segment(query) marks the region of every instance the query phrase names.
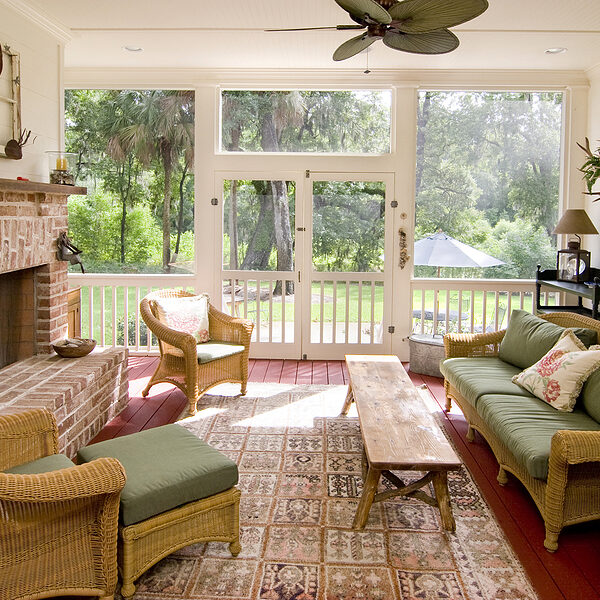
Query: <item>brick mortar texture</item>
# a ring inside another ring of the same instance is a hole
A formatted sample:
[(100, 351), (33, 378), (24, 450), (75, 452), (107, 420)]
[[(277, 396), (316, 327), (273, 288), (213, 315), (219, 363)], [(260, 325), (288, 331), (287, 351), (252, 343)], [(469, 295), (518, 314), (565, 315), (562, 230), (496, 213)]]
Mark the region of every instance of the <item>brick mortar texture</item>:
[(51, 344), (67, 334), (67, 262), (57, 260), (56, 241), (60, 233), (68, 230), (67, 189), (65, 194), (45, 193), (29, 193), (10, 189), (0, 192), (0, 273), (36, 268), (36, 279), (38, 284), (37, 295), (39, 299), (50, 299), (36, 306), (38, 326), (34, 352), (47, 354), (51, 352)]
[(0, 414), (8, 414), (39, 407), (45, 408), (55, 415), (59, 430), (59, 451), (73, 458), (79, 448), (87, 444), (109, 420), (115, 417), (126, 407), (129, 400), (127, 363), (129, 350), (123, 348), (113, 348), (97, 352), (78, 359), (66, 359), (55, 356), (36, 356), (0, 369)]

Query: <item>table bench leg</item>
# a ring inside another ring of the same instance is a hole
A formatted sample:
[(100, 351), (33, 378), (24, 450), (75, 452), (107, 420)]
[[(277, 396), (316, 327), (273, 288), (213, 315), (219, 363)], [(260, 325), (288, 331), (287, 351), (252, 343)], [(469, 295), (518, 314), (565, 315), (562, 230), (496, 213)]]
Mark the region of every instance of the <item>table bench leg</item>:
[(349, 383), (347, 394), (340, 414), (343, 415), (347, 415), (354, 397), (353, 398), (353, 393), (351, 385)]
[(447, 471), (439, 471), (434, 474), (433, 480), (433, 484), (443, 527), (449, 531), (455, 531), (456, 526), (450, 503), (450, 499), (447, 481)]
[(366, 525), (373, 500), (376, 493), (381, 474), (381, 471), (373, 468), (369, 465), (367, 475), (364, 481), (362, 494), (360, 500), (355, 516), (353, 524), (353, 529), (363, 529)]

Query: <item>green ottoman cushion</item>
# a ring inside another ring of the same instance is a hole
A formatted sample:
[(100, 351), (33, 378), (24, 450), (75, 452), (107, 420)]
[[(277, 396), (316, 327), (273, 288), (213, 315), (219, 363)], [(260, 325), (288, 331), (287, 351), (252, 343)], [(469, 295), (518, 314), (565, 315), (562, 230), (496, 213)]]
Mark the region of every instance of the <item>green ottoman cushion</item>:
[[(522, 369), (528, 368), (542, 358), (554, 345), (558, 340), (565, 328), (535, 316), (522, 310), (514, 310), (511, 314), (511, 318), (505, 334), (499, 346), (498, 356), (503, 360)], [(597, 332), (591, 329), (581, 328), (573, 328), (575, 335), (588, 347), (593, 344), (597, 343)]]
[(478, 408), (477, 404), (480, 397), (486, 394), (506, 394), (522, 396), (533, 396), (529, 392), (511, 381), (512, 377), (521, 372), (521, 369), (505, 362), (496, 357), (478, 357), (472, 358), (460, 357), (445, 359), (439, 367), (444, 376), (474, 408)]
[(54, 454), (7, 469), (5, 472), (13, 474), (37, 474), (60, 470), (65, 468), (74, 467), (74, 463), (64, 455), (60, 454)]
[(543, 480), (547, 479), (552, 436), (559, 430), (590, 431), (600, 431), (600, 425), (583, 411), (576, 408), (573, 412), (560, 412), (545, 402), (534, 397), (523, 397), (499, 395), (485, 395), (478, 400), (478, 412), (487, 425), (512, 453), (519, 463), (525, 466), (531, 476)]
[(238, 468), (234, 462), (179, 425), (171, 424), (91, 445), (78, 451), (79, 462), (87, 462), (100, 457), (115, 457), (121, 462), (126, 472), (127, 482), (121, 494), (121, 518), (123, 525), (128, 526), (187, 503), (214, 495), (230, 488), (238, 482)]
[(198, 363), (203, 364), (215, 360), (244, 352), (245, 346), (228, 342), (214, 341), (210, 341), (208, 342), (197, 345), (197, 351)]

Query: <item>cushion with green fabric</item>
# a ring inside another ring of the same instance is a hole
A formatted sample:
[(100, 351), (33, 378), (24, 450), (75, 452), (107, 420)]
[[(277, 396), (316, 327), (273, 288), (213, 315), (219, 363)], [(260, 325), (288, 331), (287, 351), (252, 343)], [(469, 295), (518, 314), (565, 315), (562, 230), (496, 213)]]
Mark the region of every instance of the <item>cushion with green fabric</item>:
[(61, 454), (55, 454), (36, 459), (36, 460), (21, 464), (6, 470), (5, 473), (18, 474), (35, 474), (55, 471), (75, 466), (73, 462), (66, 456)]
[(244, 351), (245, 347), (246, 346), (228, 342), (216, 341), (211, 341), (197, 345), (197, 349), (198, 363), (203, 364), (215, 360), (238, 354)]
[(576, 406), (584, 410), (596, 421), (600, 423), (600, 369), (594, 372), (588, 379), (584, 385), (580, 397)]
[[(498, 356), (503, 360), (522, 369), (528, 368), (539, 360), (555, 345), (565, 328), (540, 318), (522, 310), (513, 310), (506, 332), (499, 346)], [(597, 343), (597, 332), (591, 329), (581, 328), (572, 328), (576, 336), (583, 342), (586, 347)]]
[(477, 409), (478, 398), (486, 394), (505, 394), (523, 396), (533, 396), (529, 392), (511, 381), (512, 377), (522, 372), (519, 368), (507, 363), (496, 357), (479, 357), (471, 358), (462, 357), (458, 358), (449, 358), (441, 362), (440, 369), (445, 378), (449, 381), (472, 406)]
[(510, 450), (517, 461), (524, 465), (531, 476), (543, 480), (547, 478), (552, 436), (559, 430), (592, 431), (600, 431), (600, 425), (582, 410), (577, 408), (572, 412), (560, 412), (538, 398), (490, 394), (479, 398), (477, 409), (479, 414), (493, 432)]
[(179, 425), (171, 424), (91, 445), (78, 451), (79, 462), (87, 462), (100, 457), (113, 457), (118, 459), (125, 469), (127, 480), (121, 495), (121, 520), (125, 526), (142, 521), (181, 505), (217, 494), (234, 486), (238, 480), (237, 464)]

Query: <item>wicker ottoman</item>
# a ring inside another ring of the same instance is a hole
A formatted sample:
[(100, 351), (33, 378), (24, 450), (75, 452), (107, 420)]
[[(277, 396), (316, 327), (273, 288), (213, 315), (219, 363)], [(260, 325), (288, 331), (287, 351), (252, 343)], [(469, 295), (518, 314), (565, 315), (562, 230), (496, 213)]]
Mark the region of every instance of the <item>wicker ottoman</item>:
[(122, 580), (121, 594), (126, 598), (133, 596), (135, 589), (134, 581), (158, 561), (180, 548), (197, 542), (214, 541), (229, 542), (230, 553), (235, 557), (241, 550), (239, 539), (239, 504), (240, 492), (235, 486), (238, 480), (238, 471), (235, 463), (180, 426), (172, 424), (91, 445), (78, 452), (79, 462), (86, 462), (101, 457), (115, 457), (122, 463), (128, 480), (121, 494), (118, 558), (119, 569)]

